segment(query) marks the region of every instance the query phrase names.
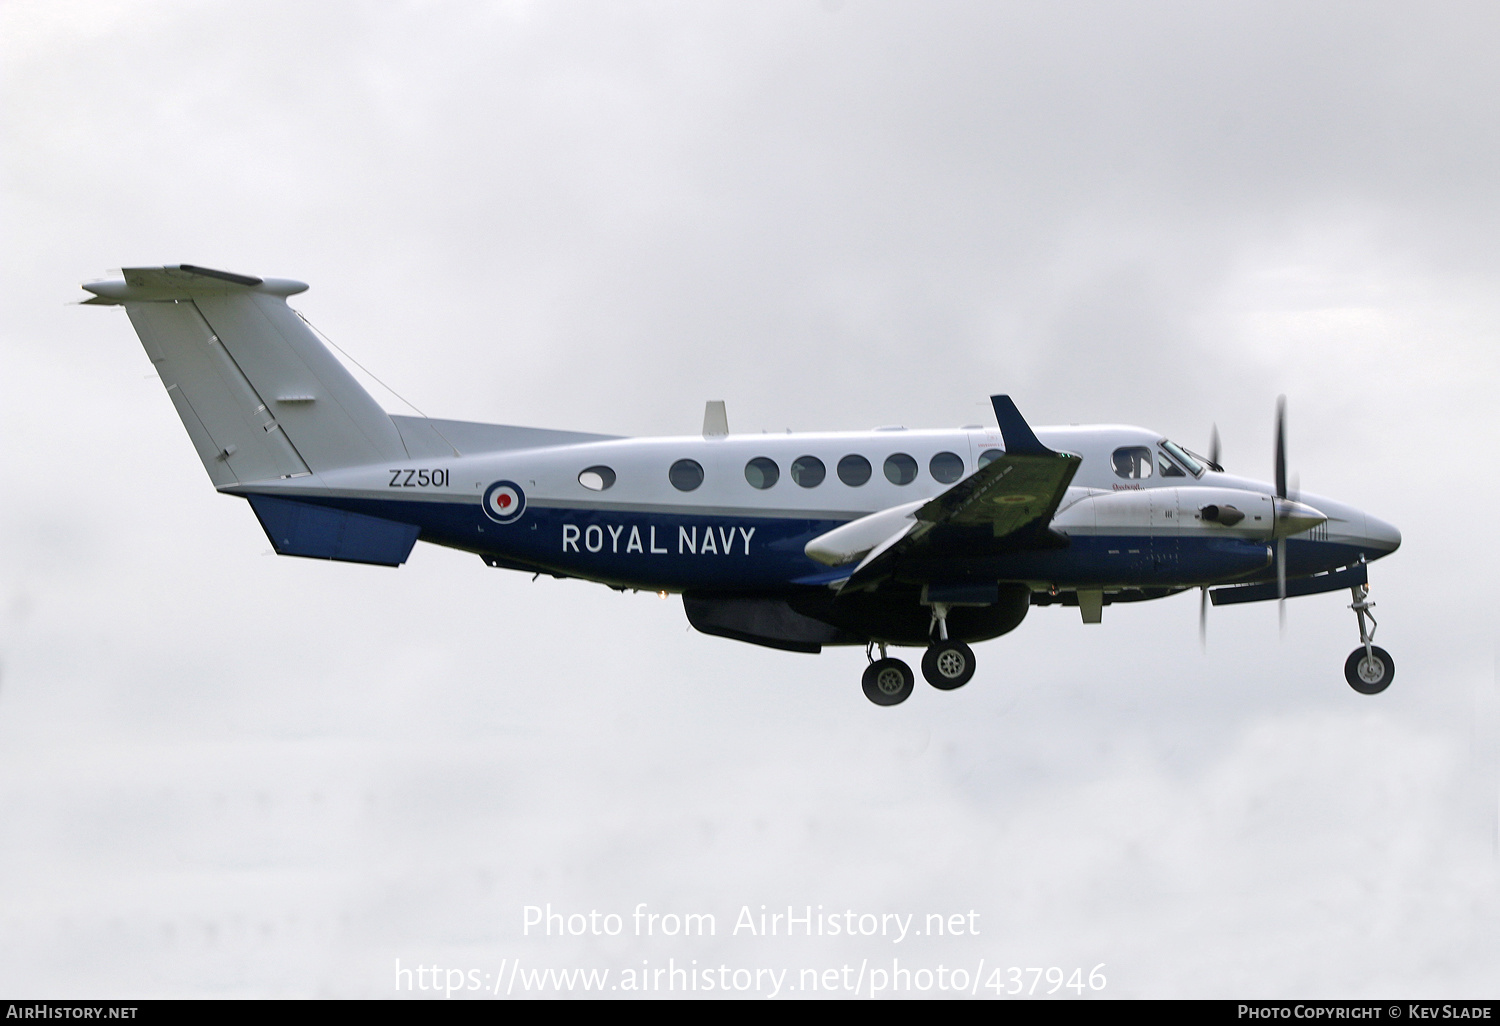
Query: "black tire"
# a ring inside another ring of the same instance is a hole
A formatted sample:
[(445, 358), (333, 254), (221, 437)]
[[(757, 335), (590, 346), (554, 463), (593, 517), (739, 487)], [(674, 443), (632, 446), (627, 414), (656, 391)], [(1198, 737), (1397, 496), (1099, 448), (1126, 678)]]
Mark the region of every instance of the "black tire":
[(922, 671), (925, 678), (932, 686), (941, 690), (952, 690), (961, 687), (972, 679), (975, 671), (975, 659), (971, 647), (960, 641), (936, 642), (927, 649), (922, 660)]
[(893, 706), (905, 701), (914, 691), (915, 678), (909, 666), (901, 660), (894, 658), (884, 658), (871, 663), (864, 672), (862, 679), (863, 692), (870, 701), (880, 706)]
[(1365, 647), (1361, 646), (1352, 652), (1346, 661), (1345, 670), (1346, 680), (1355, 691), (1367, 695), (1377, 694), (1385, 690), (1394, 679), (1394, 662), (1389, 653), (1379, 647), (1372, 646), (1371, 651), (1373, 662), (1367, 659)]

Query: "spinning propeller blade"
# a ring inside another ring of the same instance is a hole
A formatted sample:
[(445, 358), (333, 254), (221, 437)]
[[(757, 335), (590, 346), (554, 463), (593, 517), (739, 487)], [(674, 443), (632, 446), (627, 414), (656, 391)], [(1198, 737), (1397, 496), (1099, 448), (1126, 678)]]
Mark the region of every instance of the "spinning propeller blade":
[(1276, 558), (1278, 590), (1278, 610), (1279, 626), (1283, 636), (1285, 627), (1286, 575), (1285, 548), (1285, 539), (1277, 539)]
[[(1286, 456), (1286, 400), (1284, 395), (1277, 398), (1275, 433), (1275, 478), (1277, 499), (1288, 500)], [(1284, 635), (1285, 629), (1286, 573), (1286, 555), (1285, 538), (1277, 537), (1276, 564), (1278, 588), (1278, 614), (1280, 631)], [(1283, 516), (1279, 502), (1276, 506), (1277, 517)]]
[(1278, 397), (1275, 430), (1275, 472), (1276, 494), (1278, 498), (1287, 498), (1285, 407), (1285, 395)]

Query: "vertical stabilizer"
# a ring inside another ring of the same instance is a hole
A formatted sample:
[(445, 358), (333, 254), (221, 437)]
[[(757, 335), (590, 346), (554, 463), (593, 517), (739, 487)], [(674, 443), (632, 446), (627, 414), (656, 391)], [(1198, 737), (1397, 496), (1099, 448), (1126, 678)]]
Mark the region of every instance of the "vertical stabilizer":
[(124, 280), (84, 285), (95, 297), (90, 304), (123, 304), (215, 486), (317, 473), (342, 467), (403, 460), (406, 452), (392, 420), (286, 304), (286, 297), (307, 289), (299, 282), (251, 277), (181, 264), (175, 267), (125, 269)]

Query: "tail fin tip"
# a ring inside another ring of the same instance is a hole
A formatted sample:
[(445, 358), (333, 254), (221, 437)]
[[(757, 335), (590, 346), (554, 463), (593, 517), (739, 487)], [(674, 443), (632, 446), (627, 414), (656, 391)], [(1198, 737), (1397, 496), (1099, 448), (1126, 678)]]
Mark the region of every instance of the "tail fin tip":
[(221, 295), (254, 292), (285, 297), (305, 292), (309, 286), (305, 283), (289, 279), (263, 278), (188, 264), (153, 267), (127, 267), (122, 270), (123, 279), (85, 283), (81, 287), (94, 295), (95, 299), (83, 301), (88, 305), (112, 305), (129, 301), (145, 302), (187, 299), (202, 295)]

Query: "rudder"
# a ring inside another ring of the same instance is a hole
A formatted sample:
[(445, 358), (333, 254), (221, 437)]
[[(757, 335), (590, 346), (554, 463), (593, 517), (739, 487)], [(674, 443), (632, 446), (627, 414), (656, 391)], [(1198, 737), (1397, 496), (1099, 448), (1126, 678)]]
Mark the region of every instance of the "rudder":
[(286, 297), (306, 290), (301, 282), (256, 278), (187, 265), (173, 267), (124, 269), (125, 280), (84, 285), (96, 297), (87, 303), (124, 306), (215, 486), (297, 476), (351, 466), (405, 459), (405, 447), (390, 417), (286, 304)]

